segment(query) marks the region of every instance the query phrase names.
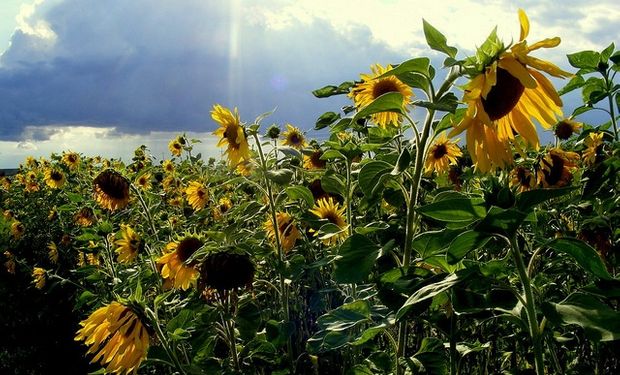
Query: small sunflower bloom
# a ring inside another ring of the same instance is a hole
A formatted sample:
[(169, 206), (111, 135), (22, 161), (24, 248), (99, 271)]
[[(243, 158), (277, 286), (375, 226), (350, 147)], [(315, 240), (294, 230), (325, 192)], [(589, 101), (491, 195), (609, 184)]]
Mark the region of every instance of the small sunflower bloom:
[(434, 142), (429, 149), (426, 159), (425, 166), (425, 170), (428, 174), (435, 170), (438, 173), (442, 173), (448, 171), (450, 167), (457, 164), (457, 158), (462, 157), (462, 152), (458, 145), (459, 139), (452, 141), (448, 139), (445, 133), (442, 133)]
[(166, 174), (170, 174), (174, 172), (175, 171), (175, 167), (174, 163), (170, 160), (166, 159), (168, 160), (164, 160), (162, 164), (162, 168)]
[(302, 149), (307, 145), (305, 137), (302, 131), (298, 128), (290, 124), (286, 124), (287, 130), (282, 133), (282, 137), (284, 138), (282, 142), (283, 145), (298, 149)]
[(58, 189), (63, 187), (66, 181), (65, 175), (60, 170), (54, 169), (47, 169), (45, 173), (45, 178), (44, 180), (47, 185), (48, 186), (54, 189)]
[(48, 256), (50, 260), (53, 264), (57, 264), (59, 259), (59, 255), (57, 245), (52, 241), (53, 242), (48, 243), (47, 247), (48, 251)]
[(144, 190), (149, 190), (151, 187), (151, 181), (152, 175), (149, 173), (145, 173), (136, 178), (135, 183), (137, 186)]
[[(353, 101), (358, 110), (367, 106), (382, 95), (391, 92), (399, 92), (403, 97), (402, 110), (406, 111), (407, 105), (411, 103), (411, 99), (413, 95), (412, 89), (401, 81), (394, 75), (376, 79), (380, 76), (393, 69), (391, 65), (384, 67), (379, 64), (374, 64), (371, 68), (372, 74), (360, 74), (361, 82), (354, 87), (348, 95)], [(401, 115), (395, 112), (381, 112), (371, 116), (372, 121), (382, 128), (386, 128), (388, 125), (399, 126), (401, 119)]]
[(594, 165), (596, 161), (596, 157), (600, 147), (603, 143), (604, 133), (602, 132), (590, 132), (583, 142), (586, 147), (582, 154), (582, 159), (584, 164), (588, 166)]
[(232, 205), (232, 204), (231, 200), (227, 197), (224, 197), (220, 198), (217, 205), (213, 210), (213, 214), (215, 219), (218, 220), (222, 219), (223, 215), (231, 209)]
[(68, 167), (71, 169), (75, 169), (79, 166), (80, 162), (80, 155), (74, 152), (64, 152), (62, 158), (63, 163)]
[(203, 241), (193, 236), (188, 236), (177, 242), (171, 242), (166, 247), (167, 253), (158, 259), (157, 262), (161, 267), (160, 272), (165, 281), (165, 285), (170, 285), (177, 289), (188, 290), (190, 286), (194, 285), (200, 272), (195, 268), (193, 262), (187, 265), (187, 260), (203, 245)]
[[(315, 215), (320, 219), (326, 219), (328, 222), (337, 226), (341, 229), (340, 233), (323, 240), (324, 245), (333, 245), (339, 242), (339, 240), (344, 239), (347, 235), (345, 230), (347, 226), (344, 212), (346, 207), (340, 207), (339, 203), (332, 198), (334, 197), (329, 197), (327, 198), (322, 198), (318, 200), (313, 208), (308, 211)], [(317, 236), (318, 232), (314, 234)]]
[(539, 184), (545, 188), (556, 187), (563, 187), (569, 185), (572, 180), (572, 172), (577, 166), (577, 162), (580, 158), (577, 153), (564, 151), (558, 148), (552, 148), (547, 153), (539, 162), (537, 170), (537, 179)]
[[(288, 213), (284, 212), (277, 212), (276, 217), (279, 239), (283, 250), (286, 252), (290, 251), (294, 246), (297, 240), (301, 238), (301, 234), (293, 221), (293, 217)], [(264, 228), (270, 240), (275, 243), (276, 232), (274, 226), (273, 220), (270, 218), (264, 222)]]
[(3, 263), (8, 273), (13, 274), (15, 274), (16, 270), (16, 263), (14, 257), (14, 255), (8, 251), (4, 251), (4, 255), (7, 260), (7, 261)]
[(19, 221), (16, 220), (12, 222), (10, 230), (12, 237), (17, 240), (21, 238), (25, 232), (25, 226)]
[(91, 348), (86, 353), (95, 355), (90, 363), (98, 362), (106, 368), (107, 372), (118, 374), (136, 374), (142, 362), (146, 357), (150, 343), (148, 330), (138, 315), (130, 308), (115, 301), (96, 310), (86, 319), (80, 322), (81, 327), (76, 334), (75, 341), (82, 341)]
[(520, 193), (526, 191), (533, 190), (536, 186), (536, 180), (535, 176), (532, 171), (522, 166), (516, 166), (510, 173), (510, 186), (516, 189)]
[(303, 167), (308, 170), (317, 170), (324, 169), (326, 165), (326, 161), (321, 159), (322, 154), (323, 156), (323, 151), (319, 149), (315, 149), (308, 155), (303, 155)]
[(92, 225), (96, 220), (96, 218), (93, 209), (89, 207), (83, 207), (74, 215), (74, 219), (75, 223), (82, 227), (88, 227)]
[(570, 138), (574, 134), (579, 132), (583, 126), (583, 124), (579, 122), (573, 120), (569, 118), (559, 121), (554, 127), (554, 135), (560, 140), (566, 140)]
[(122, 224), (120, 234), (121, 234), (121, 238), (115, 241), (116, 248), (115, 251), (117, 254), (117, 261), (120, 263), (130, 263), (135, 260), (141, 248), (142, 244), (140, 236), (128, 225)]
[(177, 156), (175, 157), (180, 157), (183, 150), (183, 146), (185, 143), (185, 139), (181, 136), (179, 136), (169, 142), (168, 147), (168, 148), (172, 155)]
[(232, 113), (229, 109), (217, 104), (213, 106), (211, 113), (212, 119), (219, 124), (219, 127), (213, 134), (220, 137), (217, 147), (227, 146), (226, 154), (228, 158), (230, 167), (234, 168), (242, 161), (250, 159), (250, 154), (249, 145), (247, 141), (244, 128), (241, 124), (237, 108)]
[(33, 271), (32, 272), (32, 278), (33, 278), (32, 282), (37, 289), (43, 289), (45, 286), (47, 277), (46, 276), (46, 270), (42, 268), (38, 267), (34, 267)]
[(129, 203), (129, 190), (130, 186), (128, 181), (119, 173), (111, 169), (106, 169), (99, 174), (93, 181), (94, 187), (94, 198), (100, 206), (111, 211), (115, 211), (126, 207)]
[(186, 197), (188, 202), (195, 211), (203, 209), (206, 205), (208, 201), (208, 192), (206, 188), (203, 183), (196, 181), (191, 181), (185, 191)]
[(11, 181), (8, 177), (4, 176), (2, 177), (0, 177), (0, 188), (6, 191), (9, 191), (11, 186)]

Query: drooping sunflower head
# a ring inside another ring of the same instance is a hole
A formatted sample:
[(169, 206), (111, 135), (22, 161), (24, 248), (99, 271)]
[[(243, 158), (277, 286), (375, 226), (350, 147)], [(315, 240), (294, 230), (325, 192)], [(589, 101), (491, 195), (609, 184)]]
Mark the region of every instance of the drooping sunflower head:
[(232, 113), (229, 109), (216, 104), (213, 108), (211, 112), (212, 119), (218, 123), (219, 127), (213, 134), (221, 138), (216, 146), (220, 147), (227, 146), (226, 152), (229, 162), (231, 168), (236, 167), (241, 161), (250, 159), (250, 155), (249, 146), (246, 137), (244, 128), (241, 124), (237, 108)]
[(114, 244), (118, 247), (115, 250), (117, 254), (117, 259), (119, 263), (130, 263), (134, 261), (140, 251), (143, 247), (143, 244), (139, 235), (128, 225), (122, 224), (120, 234), (121, 238), (116, 240)]
[(282, 133), (283, 141), (282, 140), (283, 145), (289, 146), (297, 149), (301, 149), (307, 145), (305, 137), (302, 131), (298, 128), (290, 124), (286, 124), (287, 130)]
[(3, 263), (8, 273), (13, 274), (15, 274), (16, 270), (16, 264), (14, 255), (12, 253), (8, 251), (4, 251), (4, 256), (7, 260)]
[[(315, 215), (320, 219), (324, 219), (328, 221), (328, 223), (335, 225), (341, 229), (339, 233), (323, 240), (324, 245), (329, 245), (336, 244), (340, 239), (344, 239), (347, 235), (346, 230), (347, 225), (344, 213), (345, 207), (340, 207), (340, 204), (333, 199), (333, 197), (325, 198), (317, 200), (314, 207), (308, 211)], [(317, 231), (314, 235), (318, 235)]]
[(48, 251), (48, 256), (50, 260), (53, 264), (57, 264), (59, 259), (58, 249), (56, 244), (52, 241), (53, 242), (48, 243), (47, 247)]
[(569, 118), (565, 118), (558, 122), (554, 127), (554, 133), (556, 137), (560, 140), (566, 140), (570, 138), (573, 134), (578, 133), (583, 126), (583, 124), (575, 121)]
[(137, 186), (144, 190), (146, 190), (150, 189), (151, 185), (151, 181), (152, 177), (151, 173), (146, 172), (148, 173), (143, 173), (143, 174), (136, 178), (135, 183)]
[(204, 241), (196, 236), (189, 235), (176, 242), (171, 242), (166, 247), (167, 253), (158, 259), (157, 262), (161, 267), (160, 273), (164, 279), (166, 284), (178, 289), (186, 290), (195, 283), (199, 273), (195, 267), (195, 261), (188, 262), (194, 253), (203, 246)]
[(201, 210), (205, 207), (208, 202), (209, 197), (207, 189), (202, 182), (196, 181), (191, 181), (185, 191), (186, 196), (188, 202), (195, 211)]
[(306, 169), (311, 170), (324, 169), (326, 165), (326, 161), (320, 159), (324, 152), (320, 148), (316, 148), (309, 154), (304, 154), (303, 159), (303, 167)]
[(582, 154), (582, 158), (584, 165), (589, 166), (594, 165), (597, 161), (597, 156), (604, 142), (604, 132), (591, 132), (586, 137), (583, 142), (586, 147)]
[[(376, 64), (371, 67), (372, 74), (361, 74), (361, 82), (356, 85), (348, 95), (353, 99), (355, 106), (359, 109), (365, 107), (382, 95), (391, 92), (399, 92), (403, 97), (403, 111), (410, 102), (413, 95), (412, 89), (401, 81), (394, 75), (381, 78), (376, 78), (393, 69), (391, 64), (384, 68), (381, 64)], [(383, 112), (372, 115), (371, 120), (384, 129), (387, 125), (399, 126), (402, 117), (397, 113), (393, 112)]]
[(129, 195), (129, 182), (119, 173), (111, 169), (106, 169), (99, 174), (93, 181), (94, 187), (94, 198), (100, 206), (111, 211), (115, 211), (123, 208), (128, 205), (130, 196)]
[(267, 137), (273, 140), (277, 140), (279, 138), (281, 131), (279, 127), (277, 125), (273, 124), (267, 129), (266, 134)]
[(47, 278), (46, 270), (42, 268), (38, 267), (34, 267), (32, 273), (32, 282), (37, 289), (42, 289), (45, 287)]
[(462, 152), (457, 144), (459, 140), (452, 141), (448, 139), (445, 133), (442, 133), (434, 142), (429, 149), (426, 159), (425, 165), (425, 169), (428, 174), (434, 171), (441, 173), (448, 171), (451, 165), (457, 165), (457, 158), (462, 157)]
[(78, 167), (80, 163), (80, 155), (74, 152), (64, 152), (62, 158), (63, 163), (66, 165), (71, 169), (74, 169)]
[(521, 166), (516, 166), (510, 173), (510, 186), (517, 190), (519, 193), (533, 189), (536, 185), (536, 179), (534, 174), (528, 168)]
[(17, 220), (16, 220), (11, 223), (11, 226), (10, 231), (13, 238), (17, 240), (21, 238), (25, 232), (25, 228), (24, 224)]
[(89, 207), (83, 207), (74, 215), (74, 219), (75, 223), (83, 227), (88, 227), (92, 225), (96, 220), (96, 218), (93, 209)]
[[(286, 252), (290, 251), (294, 246), (296, 242), (301, 236), (301, 235), (290, 214), (285, 212), (277, 212), (276, 217), (279, 239), (283, 250)], [(264, 222), (264, 227), (270, 240), (275, 243), (276, 232), (274, 228), (273, 219), (269, 218)]]
[(220, 292), (240, 288), (251, 285), (254, 277), (255, 267), (249, 256), (245, 253), (238, 253), (231, 251), (220, 251), (210, 253), (203, 261), (200, 268), (200, 285), (203, 290), (205, 287), (214, 289)]
[(80, 322), (81, 327), (76, 334), (75, 341), (82, 341), (91, 348), (86, 353), (95, 355), (91, 362), (99, 362), (102, 366), (106, 366), (106, 370), (111, 373), (124, 374), (136, 373), (142, 362), (146, 357), (150, 343), (149, 334), (147, 327), (138, 314), (133, 309), (115, 301), (96, 310), (86, 319)]
[(537, 179), (539, 184), (545, 188), (554, 187), (561, 187), (569, 185), (572, 180), (572, 172), (577, 166), (577, 162), (579, 159), (579, 155), (573, 152), (564, 151), (558, 148), (552, 148), (539, 161), (537, 168)]
[[(551, 63), (529, 56), (530, 52), (540, 48), (549, 48), (557, 46), (560, 42), (559, 37), (546, 39), (529, 46), (525, 39), (529, 32), (529, 20), (523, 11), (519, 10), (521, 33), (520, 41), (509, 48), (495, 48), (493, 56), (487, 56), (483, 50), (479, 52), (478, 70), (464, 87), (463, 101), (469, 105), (462, 120), (450, 134), (451, 137), (467, 129), (467, 147), (478, 170), (486, 172), (498, 167), (504, 167), (512, 163), (512, 154), (510, 150), (510, 143), (515, 143), (518, 136), (526, 144), (537, 149), (540, 145), (535, 121), (547, 129), (554, 125), (562, 114), (561, 108), (562, 102), (550, 81), (541, 72), (560, 78), (571, 76)], [(484, 45), (502, 45), (494, 32)]]
[(50, 168), (45, 171), (45, 183), (50, 187), (56, 189), (61, 188), (65, 184), (66, 180), (64, 173), (60, 170)]

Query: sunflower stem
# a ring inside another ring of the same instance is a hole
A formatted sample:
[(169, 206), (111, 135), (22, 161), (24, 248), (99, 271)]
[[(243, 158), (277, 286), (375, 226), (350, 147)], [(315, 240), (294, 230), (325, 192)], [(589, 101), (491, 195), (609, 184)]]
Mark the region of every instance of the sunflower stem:
[[(147, 205), (144, 199), (138, 189), (132, 184), (130, 184), (131, 189), (133, 190), (137, 197), (142, 207), (148, 222), (149, 222), (151, 231), (157, 242), (158, 240), (158, 233), (156, 229), (151, 215)], [(149, 246), (145, 244), (144, 248), (146, 249), (147, 255), (149, 259), (149, 264), (151, 265), (152, 271), (155, 276), (158, 275), (157, 267), (151, 251)], [(159, 287), (161, 287), (162, 283), (161, 278), (157, 277)]]
[(145, 310), (146, 314), (151, 320), (151, 325), (154, 329), (157, 336), (164, 350), (174, 365), (181, 375), (185, 375), (186, 373), (176, 354), (174, 350), (170, 345), (168, 338), (163, 332), (159, 323), (156, 312), (147, 307)]
[(611, 118), (611, 122), (613, 126), (615, 142), (619, 142), (619, 138), (617, 124), (614, 107), (612, 90), (613, 88), (613, 79), (610, 81), (608, 72), (610, 71), (606, 70), (600, 74), (602, 74), (608, 91), (608, 95), (607, 95), (609, 106), (610, 111), (609, 112)]
[[(352, 196), (351, 187), (351, 165), (352, 163), (347, 157), (346, 162), (346, 212), (348, 227), (348, 235), (350, 238), (353, 234), (352, 217), (352, 209), (351, 194)], [(351, 295), (354, 301), (357, 297), (356, 284), (352, 282), (351, 287)]]

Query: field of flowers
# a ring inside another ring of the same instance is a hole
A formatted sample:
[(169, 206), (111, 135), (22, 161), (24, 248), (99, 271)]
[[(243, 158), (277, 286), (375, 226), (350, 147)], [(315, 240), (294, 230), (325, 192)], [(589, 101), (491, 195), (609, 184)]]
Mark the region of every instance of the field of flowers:
[[(493, 31), (473, 56), (462, 58), (439, 31), (424, 21), (423, 30), (430, 48), (446, 55), (442, 67), (433, 67), (428, 57), (417, 57), (393, 66), (376, 64), (358, 79), (314, 90), (316, 98), (347, 94), (352, 105), (317, 117), (316, 129), (329, 129), (326, 141), (308, 140), (305, 133), (291, 124), (265, 126), (269, 113), (249, 122), (240, 111), (213, 104), (212, 115), (226, 160), (205, 160), (191, 151), (198, 141), (181, 134), (169, 142), (170, 159), (155, 160), (145, 145), (137, 148), (131, 161), (112, 160), (66, 151), (42, 159), (27, 158), (14, 176), (0, 177), (0, 312), (0, 373), (50, 373), (36, 365), (45, 350), (36, 341), (62, 346), (85, 362), (53, 357), (68, 373), (289, 374), (611, 374), (620, 373), (620, 305), (619, 261), (620, 219), (618, 184), (620, 161), (617, 120), (620, 109), (620, 86), (613, 81), (620, 68), (620, 55), (613, 43), (602, 51), (584, 51), (568, 55), (571, 73), (535, 57), (537, 49), (557, 47), (559, 38), (528, 42), (529, 22), (525, 12), (519, 10), (520, 40), (506, 45)], [(576, 89), (582, 93), (583, 106), (563, 110), (561, 96)], [(593, 110), (607, 112), (607, 123), (581, 123), (578, 116)], [(25, 331), (50, 329), (59, 336), (43, 339)], [(541, 144), (537, 127), (553, 135), (554, 144)], [(566, 79), (564, 88), (555, 89), (548, 76)], [(58, 340), (68, 333), (72, 346)]]

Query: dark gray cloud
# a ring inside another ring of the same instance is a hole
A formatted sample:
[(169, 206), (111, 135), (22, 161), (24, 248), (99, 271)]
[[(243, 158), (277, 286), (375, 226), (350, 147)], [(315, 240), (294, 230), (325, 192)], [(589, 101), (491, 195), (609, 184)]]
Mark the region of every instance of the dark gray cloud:
[[(345, 99), (321, 100), (313, 98), (311, 91), (323, 85), (354, 79), (373, 62), (397, 62), (407, 58), (371, 41), (369, 29), (359, 28), (352, 30), (346, 38), (335, 32), (329, 24), (319, 20), (278, 30), (271, 29), (258, 22), (249, 22), (247, 9), (239, 8), (244, 2), (189, 0), (177, 2), (162, 0), (63, 0), (39, 8), (31, 18), (45, 21), (56, 35), (53, 40), (18, 31), (12, 36), (12, 44), (0, 59), (0, 140), (20, 140), (25, 127), (52, 124), (88, 124), (98, 126), (114, 126), (122, 133), (144, 133), (150, 131), (207, 131), (216, 128), (209, 115), (213, 103), (239, 108), (243, 120), (250, 121), (257, 115), (277, 107), (277, 112), (266, 121), (279, 123), (290, 122), (307, 129), (312, 128), (315, 118), (325, 111), (337, 109)], [(48, 133), (38, 132), (36, 138), (45, 138)]]

